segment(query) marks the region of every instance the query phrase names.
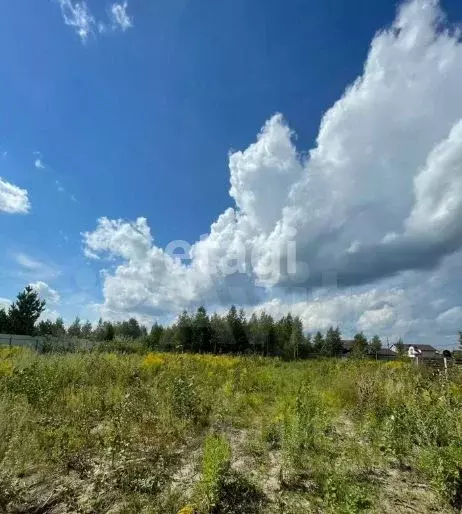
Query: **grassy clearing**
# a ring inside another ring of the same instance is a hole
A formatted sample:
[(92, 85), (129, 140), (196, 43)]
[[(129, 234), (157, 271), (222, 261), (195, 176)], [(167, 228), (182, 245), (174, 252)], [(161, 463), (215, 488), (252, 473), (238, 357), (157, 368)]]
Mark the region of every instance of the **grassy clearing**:
[(380, 363), (367, 361), (321, 360), (287, 363), (274, 359), (165, 354), (123, 355), (112, 353), (41, 355), (21, 349), (0, 349), (0, 512), (99, 512), (183, 514), (203, 513), (396, 512), (454, 512), (462, 503), (462, 373), (456, 368), (448, 381), (402, 362)]

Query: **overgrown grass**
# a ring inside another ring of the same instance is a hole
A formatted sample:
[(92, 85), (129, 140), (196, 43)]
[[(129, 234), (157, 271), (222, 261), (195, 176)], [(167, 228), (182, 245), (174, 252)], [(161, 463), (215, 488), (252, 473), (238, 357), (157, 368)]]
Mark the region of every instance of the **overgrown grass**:
[(29, 350), (0, 349), (0, 512), (49, 512), (147, 512), (151, 513), (274, 512), (394, 512), (386, 507), (388, 494), (400, 494), (392, 490), (391, 478), (404, 473), (425, 485), (427, 494), (412, 507), (422, 513), (431, 508), (451, 512), (462, 504), (462, 373), (455, 368), (448, 379), (403, 362), (381, 363), (367, 361), (325, 360), (285, 363), (275, 359), (224, 357), (204, 355), (91, 353), (39, 355)]

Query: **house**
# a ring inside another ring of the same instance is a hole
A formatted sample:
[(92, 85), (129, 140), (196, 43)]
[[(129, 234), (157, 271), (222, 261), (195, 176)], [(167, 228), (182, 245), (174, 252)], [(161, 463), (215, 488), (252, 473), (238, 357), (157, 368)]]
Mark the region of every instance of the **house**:
[[(403, 349), (405, 354), (409, 357), (413, 359), (417, 357), (421, 359), (438, 359), (442, 357), (437, 350), (433, 346), (425, 344), (403, 344)], [(393, 351), (398, 351), (396, 344), (391, 347)]]
[(387, 348), (381, 348), (376, 354), (373, 352), (369, 355), (373, 358), (377, 357), (377, 360), (393, 360), (397, 358), (397, 353), (391, 349)]
[[(396, 352), (390, 349), (386, 348), (381, 348), (377, 353), (368, 351), (368, 357), (379, 360), (394, 360), (397, 356)], [(343, 357), (348, 357), (354, 346), (354, 340), (342, 340), (343, 350)]]

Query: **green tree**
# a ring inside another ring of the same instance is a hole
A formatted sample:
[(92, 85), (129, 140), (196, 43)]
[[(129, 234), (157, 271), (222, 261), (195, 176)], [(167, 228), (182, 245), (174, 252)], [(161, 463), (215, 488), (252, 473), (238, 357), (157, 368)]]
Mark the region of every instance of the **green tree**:
[(93, 331), (91, 322), (87, 320), (82, 326), (81, 331), (81, 337), (85, 339), (90, 339)]
[(248, 348), (251, 353), (262, 355), (273, 355), (277, 346), (277, 340), (276, 331), (273, 318), (263, 311), (258, 318), (257, 313), (253, 313), (247, 325), (248, 343)]
[(42, 336), (52, 336), (53, 334), (53, 322), (49, 320), (43, 320), (38, 323), (37, 330), (37, 335)]
[(113, 341), (115, 337), (115, 331), (114, 326), (111, 322), (107, 321), (103, 323), (103, 331), (102, 333), (103, 337), (103, 341)]
[(364, 357), (367, 355), (368, 347), (368, 343), (367, 339), (363, 333), (364, 332), (361, 332), (354, 335), (352, 350), (352, 355), (358, 357)]
[(246, 331), (245, 313), (242, 309), (238, 312), (235, 306), (232, 305), (226, 317), (226, 321), (229, 328), (228, 339), (224, 344), (224, 351), (231, 353), (239, 353), (244, 352), (248, 345), (248, 341)]
[(159, 348), (165, 351), (177, 351), (176, 328), (174, 327), (164, 327), (159, 342)]
[(8, 316), (10, 324), (10, 332), (14, 334), (23, 335), (35, 335), (35, 324), (40, 317), (45, 308), (46, 303), (45, 300), (40, 299), (38, 292), (28, 285), (22, 292), (17, 295), (17, 299), (10, 307)]
[(291, 339), (293, 328), (293, 320), (292, 316), (289, 312), (287, 316), (283, 316), (276, 324), (277, 344), (276, 354), (284, 356), (286, 358), (291, 358), (292, 354), (292, 348)]
[(192, 351), (199, 352), (211, 352), (211, 331), (210, 320), (204, 307), (200, 306), (197, 310), (196, 314), (192, 321), (193, 330), (192, 331)]
[(159, 348), (161, 343), (162, 336), (164, 331), (164, 329), (161, 325), (156, 322), (152, 327), (150, 333), (148, 340), (149, 347), (153, 349)]
[(191, 351), (192, 347), (193, 330), (192, 325), (192, 319), (185, 309), (179, 317), (176, 324), (176, 343), (180, 350)]
[(303, 332), (303, 323), (299, 317), (295, 317), (292, 321), (292, 328), (288, 346), (289, 350), (287, 357), (294, 360), (298, 359), (302, 350), (305, 339)]
[(143, 335), (143, 330), (139, 323), (136, 319), (132, 317), (127, 321), (118, 322), (114, 327), (115, 334), (120, 337), (132, 339), (137, 339)]
[(104, 339), (104, 326), (103, 319), (101, 318), (99, 318), (98, 322), (93, 334), (96, 341), (103, 341)]
[(313, 353), (313, 347), (311, 341), (311, 337), (309, 333), (304, 336), (304, 340), (300, 349), (300, 358), (303, 359), (309, 357), (310, 354)]
[(315, 335), (313, 343), (313, 351), (316, 353), (320, 354), (324, 353), (324, 347), (325, 343), (324, 338), (321, 332), (319, 330)]
[(98, 321), (97, 326), (93, 333), (93, 335), (96, 341), (110, 341), (114, 340), (115, 336), (115, 329), (113, 324), (108, 321), (103, 321), (101, 317)]
[(462, 351), (462, 331), (459, 331), (459, 347)]
[(327, 356), (334, 356), (342, 354), (343, 348), (340, 331), (339, 331), (338, 327), (335, 329), (331, 326), (326, 333), (325, 341), (323, 354)]
[(79, 317), (77, 316), (72, 324), (68, 327), (67, 334), (71, 337), (80, 338), (82, 334), (82, 330), (81, 321)]
[(219, 315), (215, 313), (210, 317), (211, 337), (211, 351), (216, 354), (223, 353), (230, 346), (227, 342), (232, 341), (232, 335), (231, 330), (226, 320), (219, 316)]
[(64, 337), (66, 334), (66, 330), (63, 319), (59, 316), (53, 324), (52, 333), (53, 337)]
[(262, 353), (262, 346), (260, 343), (260, 330), (258, 318), (256, 313), (252, 313), (252, 314), (248, 322), (248, 329), (249, 349), (251, 353), (255, 354)]
[(369, 348), (370, 348), (370, 352), (374, 355), (375, 355), (376, 360), (378, 357), (378, 352), (380, 351), (382, 347), (382, 343), (380, 338), (378, 335), (374, 335), (371, 341)]
[(263, 311), (260, 316), (259, 322), (260, 324), (260, 334), (262, 345), (263, 355), (267, 356), (276, 354), (278, 344), (277, 339), (277, 335), (274, 320), (272, 316)]
[(134, 339), (141, 337), (142, 331), (142, 330), (139, 324), (138, 320), (132, 317), (128, 321), (128, 332), (129, 333), (125, 334)]
[(343, 354), (343, 347), (342, 336), (339, 328), (338, 325), (334, 331), (333, 346), (334, 355), (338, 356)]
[(10, 326), (9, 317), (5, 309), (1, 308), (0, 309), (0, 333), (9, 333), (10, 329)]

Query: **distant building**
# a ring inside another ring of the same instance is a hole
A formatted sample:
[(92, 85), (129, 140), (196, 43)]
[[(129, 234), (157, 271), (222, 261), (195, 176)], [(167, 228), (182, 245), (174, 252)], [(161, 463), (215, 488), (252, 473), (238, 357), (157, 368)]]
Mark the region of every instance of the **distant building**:
[(354, 344), (354, 340), (342, 340), (343, 351), (343, 355), (346, 356), (352, 351)]
[[(433, 346), (425, 344), (404, 344), (403, 347), (404, 352), (408, 357), (413, 359), (417, 358), (426, 359), (437, 359), (441, 358), (441, 354)], [(396, 344), (391, 347), (392, 350), (397, 351)]]
[[(397, 358), (397, 353), (394, 351), (390, 349), (386, 348), (381, 348), (377, 353), (377, 360), (393, 360)], [(375, 353), (371, 353), (371, 357), (375, 357)]]
[[(394, 360), (397, 356), (396, 352), (391, 349), (385, 348), (381, 348), (377, 353), (373, 352), (368, 352), (369, 357), (379, 360)], [(354, 340), (342, 340), (343, 350), (343, 357), (348, 357), (352, 350), (354, 346)]]

